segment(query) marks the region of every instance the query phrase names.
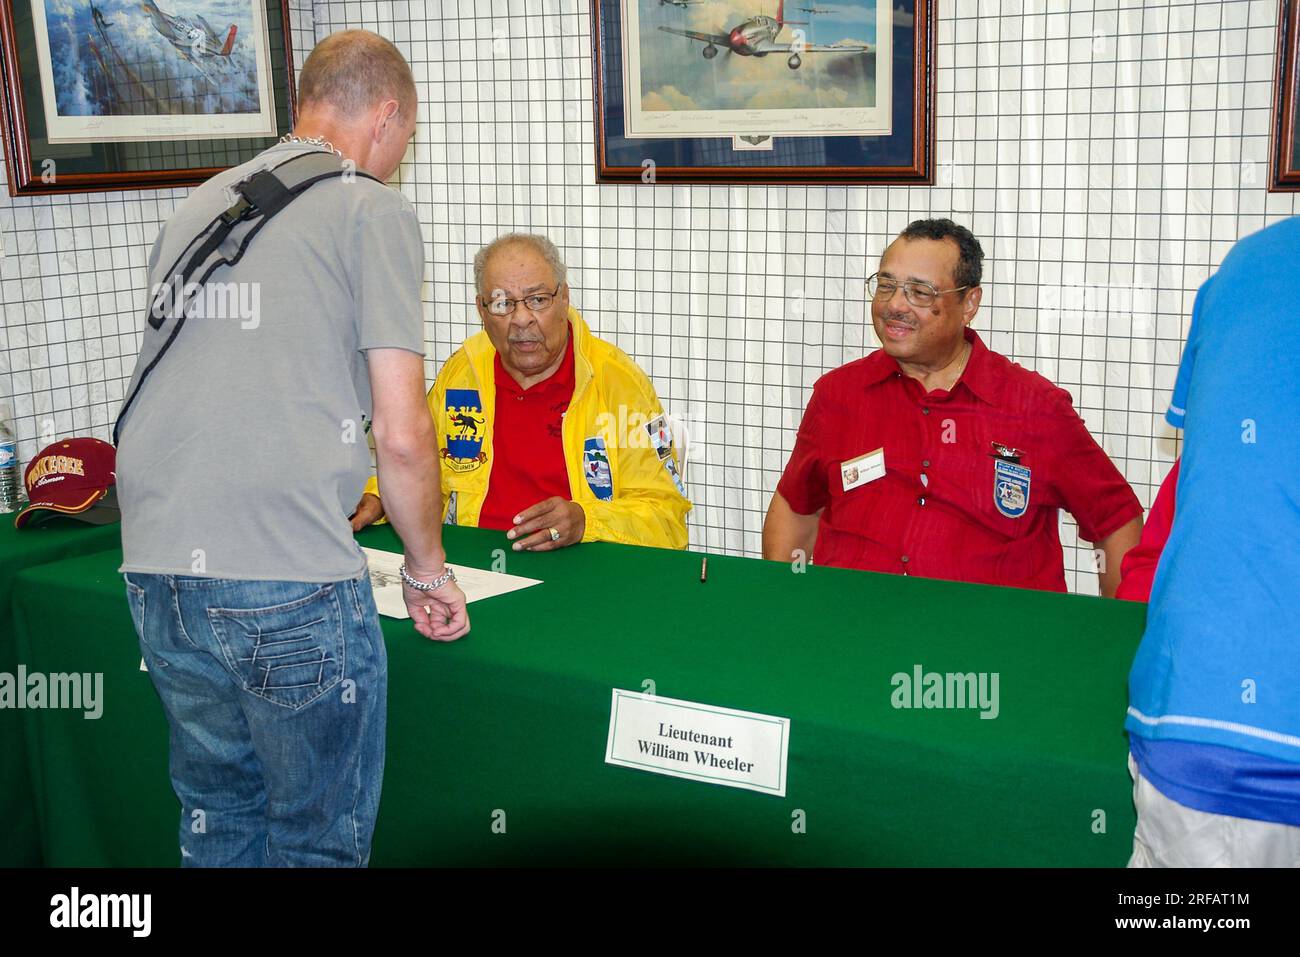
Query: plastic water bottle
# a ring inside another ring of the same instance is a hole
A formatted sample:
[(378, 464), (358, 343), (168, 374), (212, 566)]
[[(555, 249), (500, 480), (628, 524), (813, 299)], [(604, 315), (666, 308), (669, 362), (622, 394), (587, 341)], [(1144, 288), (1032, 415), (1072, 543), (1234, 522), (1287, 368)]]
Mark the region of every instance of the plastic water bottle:
[(21, 506), (20, 496), (21, 482), (17, 453), (17, 442), (7, 414), (7, 410), (0, 409), (0, 513), (12, 513), (18, 511)]

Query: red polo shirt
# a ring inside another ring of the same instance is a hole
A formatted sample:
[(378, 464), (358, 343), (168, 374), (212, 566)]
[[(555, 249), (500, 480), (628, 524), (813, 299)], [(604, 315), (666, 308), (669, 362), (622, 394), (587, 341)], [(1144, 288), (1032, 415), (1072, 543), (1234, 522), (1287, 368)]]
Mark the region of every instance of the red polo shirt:
[(499, 355), (494, 358), (495, 411), (492, 425), (494, 458), (487, 492), (480, 512), (479, 527), (505, 530), (513, 527), (513, 518), (523, 510), (553, 496), (570, 499), (570, 489), (562, 439), (562, 420), (572, 398), (575, 382), (573, 340), (570, 334), (565, 356), (557, 370), (547, 379), (525, 390), (505, 371)]
[[(1069, 394), (1042, 377), (989, 350), (973, 330), (965, 330), (973, 349), (963, 374), (952, 390), (926, 392), (882, 349), (824, 375), (815, 386), (778, 490), (797, 514), (812, 514), (822, 508), (813, 560), (817, 564), (973, 582), (1066, 591), (1057, 509), (1072, 512), (1086, 541), (1098, 542), (1143, 512), (1136, 495), (1075, 412)], [(841, 464), (883, 447), (885, 476), (845, 491)], [(1006, 494), (1006, 466), (998, 473), (992, 442), (1020, 451), (1019, 493)], [(999, 480), (1005, 495), (997, 497)]]

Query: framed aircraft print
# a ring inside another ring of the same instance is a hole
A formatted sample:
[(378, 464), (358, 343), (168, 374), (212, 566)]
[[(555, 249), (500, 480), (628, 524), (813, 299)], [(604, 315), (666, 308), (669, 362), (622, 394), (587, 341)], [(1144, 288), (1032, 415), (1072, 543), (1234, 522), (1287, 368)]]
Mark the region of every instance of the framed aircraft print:
[(931, 183), (933, 178), (935, 0), (593, 0), (593, 65), (597, 180), (605, 182), (804, 182)]
[(1279, 0), (1278, 51), (1275, 76), (1273, 138), (1271, 154), (1271, 176), (1269, 186), (1270, 191), (1300, 191), (1300, 122), (1297, 122), (1300, 103), (1300, 74), (1297, 70), (1297, 42), (1300, 37), (1300, 0)]
[(0, 24), (4, 27), (0, 64), (4, 100), (3, 133), (10, 195), (192, 185), (255, 156), (292, 127), (294, 99), (287, 3), (283, 0), (0, 0)]

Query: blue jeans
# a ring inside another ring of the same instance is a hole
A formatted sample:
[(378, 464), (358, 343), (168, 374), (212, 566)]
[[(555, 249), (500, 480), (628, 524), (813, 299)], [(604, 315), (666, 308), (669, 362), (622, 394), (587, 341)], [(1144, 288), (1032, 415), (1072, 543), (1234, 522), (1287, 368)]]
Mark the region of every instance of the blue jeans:
[(180, 837), (182, 866), (366, 866), (369, 857), (384, 768), (387, 676), (386, 652), (368, 576), (326, 584), (204, 578), (126, 572), (128, 598), (143, 657), (170, 724), (170, 776), (181, 806)]

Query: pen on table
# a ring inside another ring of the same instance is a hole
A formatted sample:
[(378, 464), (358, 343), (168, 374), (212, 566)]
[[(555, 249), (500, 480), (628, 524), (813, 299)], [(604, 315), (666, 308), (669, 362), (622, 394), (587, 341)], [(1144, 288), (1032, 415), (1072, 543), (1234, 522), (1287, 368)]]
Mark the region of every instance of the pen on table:
[(700, 576), (700, 582), (704, 584), (707, 580), (707, 555), (702, 560)]

